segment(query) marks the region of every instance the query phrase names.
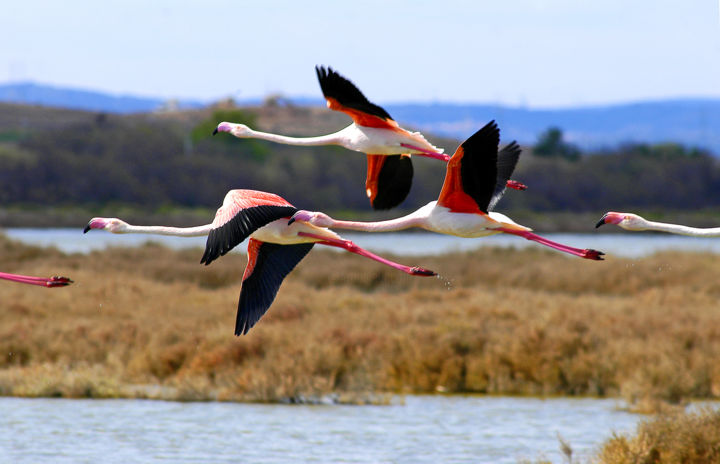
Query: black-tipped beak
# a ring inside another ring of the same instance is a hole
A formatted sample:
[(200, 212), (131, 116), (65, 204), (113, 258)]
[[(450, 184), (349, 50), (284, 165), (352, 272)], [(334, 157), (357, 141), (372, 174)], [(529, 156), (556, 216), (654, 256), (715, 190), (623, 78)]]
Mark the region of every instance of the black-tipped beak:
[(86, 233), (91, 230), (90, 224), (86, 225), (84, 229), (83, 228), (83, 233)]
[(600, 220), (599, 220), (595, 226), (595, 228), (598, 228), (606, 223), (607, 214), (604, 214)]
[(293, 217), (292, 216), (289, 220), (287, 225), (289, 226), (293, 223), (294, 223), (296, 219)]
[(213, 136), (217, 134), (218, 133), (218, 129), (216, 128), (215, 128), (212, 133)]

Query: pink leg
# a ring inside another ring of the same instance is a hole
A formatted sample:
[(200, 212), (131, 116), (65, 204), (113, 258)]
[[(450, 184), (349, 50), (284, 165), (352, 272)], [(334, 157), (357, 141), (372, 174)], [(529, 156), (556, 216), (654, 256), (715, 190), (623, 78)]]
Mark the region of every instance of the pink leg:
[(420, 156), (425, 156), (441, 160), (447, 163), (450, 159), (450, 156), (445, 154), (439, 153), (429, 150), (415, 146), (403, 143), (401, 143), (401, 146), (407, 148), (418, 151), (423, 152), (421, 153), (425, 154)]
[(369, 258), (404, 272), (411, 275), (424, 276), (433, 276), (438, 275), (434, 272), (420, 267), (411, 267), (396, 263), (374, 254), (358, 246), (351, 241), (345, 240), (330, 239), (319, 235), (303, 232), (298, 232), (298, 235), (318, 239), (320, 244), (342, 248), (353, 253)]
[(528, 231), (521, 231), (504, 228), (495, 229), (509, 234), (521, 236), (529, 240), (535, 241), (546, 246), (586, 259), (597, 260), (603, 260), (604, 253), (593, 249), (580, 249), (561, 244), (542, 237)]
[(31, 285), (35, 285), (47, 287), (55, 287), (66, 286), (74, 282), (67, 277), (55, 276), (48, 278), (37, 277), (20, 275), (0, 272), (0, 279), (2, 279)]

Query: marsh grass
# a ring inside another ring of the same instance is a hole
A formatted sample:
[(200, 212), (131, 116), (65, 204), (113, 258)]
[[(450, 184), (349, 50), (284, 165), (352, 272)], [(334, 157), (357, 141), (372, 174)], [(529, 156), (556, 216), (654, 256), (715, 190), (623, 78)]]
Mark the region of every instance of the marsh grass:
[(616, 435), (605, 442), (597, 456), (597, 462), (605, 464), (634, 463), (675, 463), (700, 464), (720, 462), (720, 410), (706, 408), (692, 413), (679, 412), (667, 414), (662, 414), (640, 423), (634, 435)]
[(667, 253), (633, 261), (610, 256), (606, 262), (586, 261), (543, 250), (484, 249), (470, 253), (396, 259), (436, 270), (452, 283), (440, 279), (411, 277), (350, 254), (315, 249), (285, 281), (273, 306), (247, 336), (233, 337), (236, 307), (245, 257), (230, 254), (207, 267), (199, 264), (200, 250), (173, 251), (156, 245), (75, 255), (25, 246), (0, 238), (0, 262), (4, 271), (39, 275), (58, 274), (70, 275), (77, 283), (64, 289), (44, 289), (0, 282), (0, 395), (84, 397), (141, 397), (166, 399), (277, 402), (323, 398), (333, 394), (348, 402), (372, 402), (383, 393), (458, 393), (622, 396), (632, 407), (654, 410), (666, 404), (680, 404), (691, 398), (720, 397), (720, 260), (707, 254)]

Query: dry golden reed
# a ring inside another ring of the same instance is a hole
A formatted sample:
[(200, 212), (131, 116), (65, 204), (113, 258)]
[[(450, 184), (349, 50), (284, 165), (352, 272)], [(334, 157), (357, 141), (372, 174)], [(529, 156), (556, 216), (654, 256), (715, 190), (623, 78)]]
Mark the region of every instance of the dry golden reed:
[(634, 436), (617, 435), (606, 441), (597, 456), (596, 462), (604, 464), (639, 463), (673, 463), (700, 464), (720, 462), (720, 411), (708, 408), (689, 413), (679, 412), (671, 414), (661, 414), (640, 424)]
[(0, 262), (3, 271), (37, 275), (60, 274), (71, 276), (77, 282), (68, 288), (44, 289), (0, 281), (0, 395), (106, 397), (139, 397), (196, 400), (262, 401), (311, 400), (331, 393), (360, 398), (376, 393), (453, 392), (499, 394), (622, 396), (632, 404), (681, 403), (690, 398), (717, 398), (720, 388), (720, 259), (710, 254), (666, 253), (635, 260), (609, 256), (606, 262), (591, 262), (536, 248), (525, 250), (489, 249), (443, 256), (396, 258), (403, 263), (428, 267), (442, 274), (441, 279), (412, 277), (354, 255), (315, 249), (285, 281), (273, 306), (246, 337), (233, 336), (236, 307), (245, 257), (231, 253), (207, 267), (199, 264), (200, 250), (173, 251), (156, 245), (72, 255), (25, 246), (0, 238)]

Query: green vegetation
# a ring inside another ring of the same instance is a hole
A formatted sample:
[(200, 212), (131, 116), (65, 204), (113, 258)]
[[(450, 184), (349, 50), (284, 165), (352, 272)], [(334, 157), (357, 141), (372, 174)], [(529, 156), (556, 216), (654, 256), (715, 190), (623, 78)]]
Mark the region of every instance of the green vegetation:
[[(228, 134), (209, 135), (219, 121), (230, 120), (284, 133), (320, 134), (339, 129), (336, 119), (325, 120), (317, 114), (339, 117), (344, 125), (343, 116), (319, 109), (318, 114), (306, 108), (277, 106), (250, 108), (218, 108), (193, 112), (123, 116), (12, 107), (16, 118), (0, 118), (0, 204), (5, 208), (79, 208), (90, 212), (123, 207), (145, 215), (170, 208), (215, 210), (228, 190), (239, 187), (277, 192), (299, 207), (357, 216), (372, 213), (364, 192), (365, 156), (337, 147), (296, 147), (249, 139), (237, 139)], [(545, 215), (563, 213), (598, 215), (608, 210), (632, 210), (654, 219), (676, 220), (689, 205), (695, 210), (708, 210), (717, 206), (716, 198), (720, 197), (720, 163), (707, 152), (675, 145), (630, 145), (578, 157), (577, 148), (565, 142), (559, 128), (551, 128), (523, 156), (513, 177), (529, 185), (528, 192), (509, 191), (498, 208), (516, 218), (530, 218), (529, 225), (546, 231), (557, 220), (543, 221)], [(373, 213), (374, 218), (390, 217), (420, 206), (436, 198), (443, 181), (444, 165), (433, 160), (414, 158), (415, 183), (402, 208), (386, 215)], [(452, 153), (458, 142), (430, 136), (431, 141)], [(717, 221), (701, 212), (707, 222)], [(592, 229), (592, 219), (583, 230)], [(576, 221), (565, 224), (577, 228)]]

